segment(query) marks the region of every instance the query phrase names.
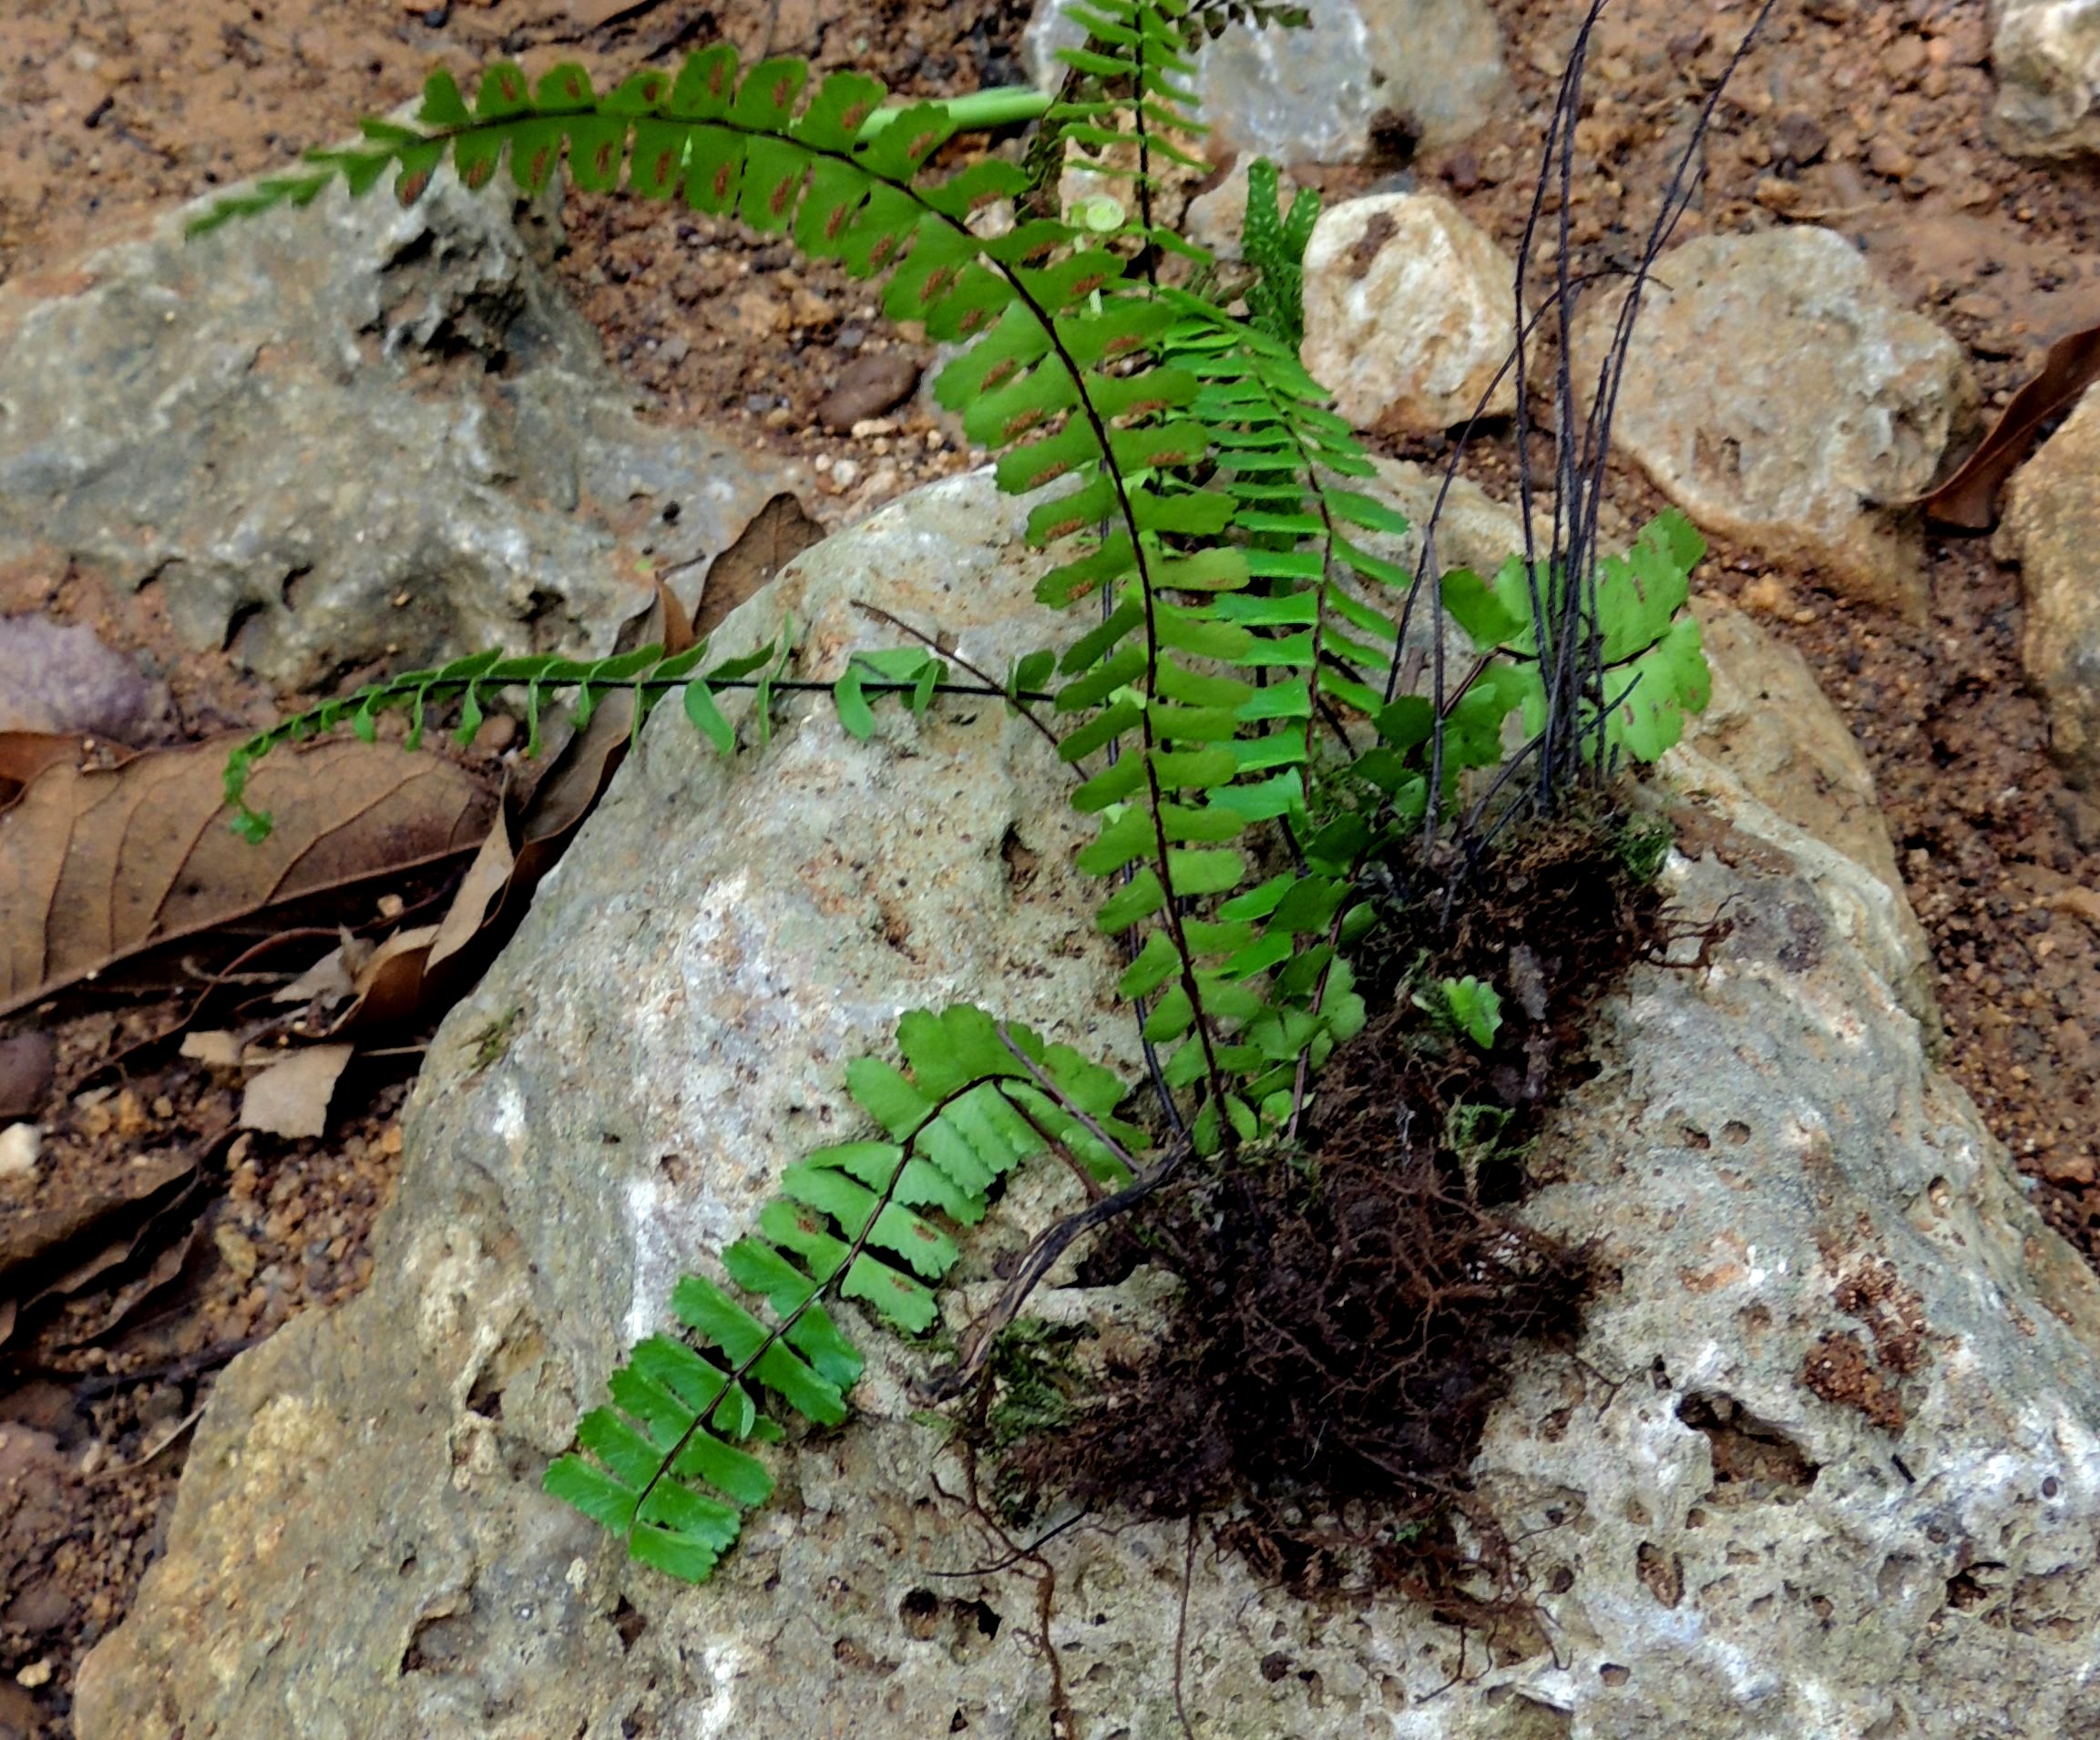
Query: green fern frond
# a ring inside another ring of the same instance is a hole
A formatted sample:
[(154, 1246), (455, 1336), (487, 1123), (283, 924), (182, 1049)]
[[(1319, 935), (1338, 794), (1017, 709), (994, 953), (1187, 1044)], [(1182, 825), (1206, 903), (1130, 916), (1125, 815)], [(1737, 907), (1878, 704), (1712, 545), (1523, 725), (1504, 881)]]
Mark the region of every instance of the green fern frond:
[[(1576, 723), (1582, 734), (1601, 737), (1607, 757), (1654, 762), (1681, 739), (1685, 716), (1704, 711), (1712, 690), (1697, 620), (1687, 610), (1690, 575), (1706, 553), (1706, 541), (1681, 511), (1668, 508), (1644, 527), (1626, 556), (1604, 558), (1593, 582), (1600, 636), (1594, 654), (1602, 673), (1603, 705), (1585, 701)], [(1521, 711), (1528, 732), (1542, 724), (1545, 701), (1541, 670), (1561, 651), (1552, 635), (1534, 623), (1533, 585), (1539, 593), (1539, 622), (1560, 621), (1569, 582), (1563, 568), (1543, 565), (1529, 575), (1521, 558), (1511, 557), (1490, 586), (1466, 569), (1444, 577), (1441, 590), (1445, 607), (1485, 655), (1505, 655), (1511, 703)]]
[(755, 1231), (721, 1253), (728, 1285), (691, 1274), (680, 1280), (671, 1301), (685, 1336), (651, 1335), (609, 1379), (610, 1403), (583, 1416), (575, 1449), (549, 1464), (544, 1489), (622, 1538), (632, 1558), (687, 1581), (704, 1581), (741, 1533), (743, 1514), (771, 1498), (774, 1477), (746, 1444), (784, 1436), (784, 1419), (822, 1428), (841, 1424), (865, 1361), (820, 1302), (830, 1295), (864, 1304), (895, 1331), (921, 1336), (939, 1319), (934, 1289), (959, 1258), (953, 1233), (983, 1220), (992, 1193), (1012, 1169), (1050, 1147), (1073, 1156), (1101, 1183), (1127, 1182), (1126, 1144), (1142, 1146), (1145, 1133), (1115, 1119), (1128, 1088), (1111, 1070), (1018, 1026), (1003, 1028), (974, 1006), (907, 1014), (896, 1030), (903, 1068), (868, 1056), (847, 1069), (850, 1097), (886, 1136), (820, 1148), (787, 1168)]
[(1243, 249), (1246, 261), (1258, 274), (1245, 294), (1251, 323), (1296, 351), (1304, 339), (1302, 261), (1320, 210), (1319, 195), (1308, 188), (1296, 191), (1287, 215), (1280, 210), (1278, 172), (1274, 162), (1257, 157), (1249, 167), (1247, 200), (1243, 232)]
[(229, 753), (222, 782), (235, 832), (253, 842), (269, 837), (271, 819), (247, 804), (247, 789), (256, 764), (277, 748), (346, 727), (363, 742), (375, 741), (380, 715), (392, 711), (409, 715), (408, 749), (419, 747), (433, 712), (458, 709), (453, 739), (463, 746), (471, 742), (496, 697), (516, 695), (527, 729), (526, 755), (539, 753), (547, 706), (559, 694), (572, 695), (572, 722), (579, 731), (588, 724), (603, 694), (620, 691), (635, 695), (634, 736), (666, 694), (680, 692), (688, 719), (723, 754), (734, 749), (735, 733), (716, 705), (715, 695), (729, 690), (753, 690), (761, 736), (774, 692), (828, 689), (855, 735), (866, 738), (875, 729), (870, 697), (894, 696), (914, 712), (923, 714), (936, 695), (1000, 696), (1016, 708), (1053, 699), (1039, 686), (1046, 673), (1040, 665), (1019, 666), (1002, 687), (951, 681), (947, 662), (920, 648), (855, 651), (843, 676), (831, 684), (800, 682), (784, 675), (792, 649), (792, 628), (753, 651), (708, 665), (706, 644), (669, 655), (659, 643), (595, 660), (484, 651), (437, 667), (403, 672), (303, 711), (241, 742)]

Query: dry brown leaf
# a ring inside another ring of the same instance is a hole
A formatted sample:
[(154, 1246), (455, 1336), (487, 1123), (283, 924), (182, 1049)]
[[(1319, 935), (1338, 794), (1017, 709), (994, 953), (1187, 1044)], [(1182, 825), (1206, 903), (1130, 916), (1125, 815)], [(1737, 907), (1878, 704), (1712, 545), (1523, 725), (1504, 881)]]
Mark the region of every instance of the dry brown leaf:
[(0, 732), (0, 803), (5, 803), (50, 766), (79, 760), (83, 740), (76, 733), (55, 734), (26, 732)]
[(79, 1197), (58, 1208), (11, 1215), (0, 1221), (0, 1286), (17, 1270), (51, 1256), (62, 1246), (87, 1233), (109, 1214), (141, 1203), (161, 1192), (179, 1185), (195, 1172), (194, 1162), (175, 1153), (143, 1155), (138, 1162), (124, 1169), (113, 1191), (93, 1197)]
[[(438, 1013), (464, 992), (522, 916), (536, 885), (559, 857), (617, 772), (631, 742), (635, 699), (630, 691), (604, 694), (585, 728), (569, 733), (529, 787), (507, 793), (439, 926), (402, 933), (384, 944), (355, 976), (355, 995), (328, 1029), (333, 1039), (364, 1032), (373, 1028)], [(651, 605), (622, 630), (621, 650), (654, 641), (672, 655), (685, 650), (795, 555), (825, 535), (791, 494), (773, 497), (710, 568), (697, 624), (670, 586), (659, 579)], [(309, 1000), (333, 988), (323, 962), (297, 983), (276, 994), (279, 1001)]]
[(489, 833), (440, 925), (431, 931), (426, 947), (412, 960), (402, 958), (394, 968), (394, 1002), (389, 1006), (364, 997), (330, 1029), (335, 1036), (357, 1032), (408, 1010), (425, 1015), (440, 1010), (464, 993), (524, 915), (538, 881), (549, 871), (611, 781), (631, 742), (633, 697), (625, 691), (607, 695), (584, 730), (571, 735), (527, 798), (514, 805), (507, 800), (502, 818)]
[(201, 1404), (164, 1429), (144, 1452), (131, 1461), (107, 1464), (85, 1478), (91, 1485), (107, 1485), (148, 1467), (192, 1429), (201, 1418), (205, 1407)]
[[(388, 1025), (428, 1012), (425, 996), (425, 962), (440, 927), (436, 926), (425, 926), (396, 933), (373, 952), (356, 979), (354, 1011), (362, 1024)], [(348, 1016), (338, 1019), (331, 1032), (341, 1032), (350, 1024)], [(501, 822), (492, 833), (501, 832)]]
[(1929, 517), (1941, 523), (1978, 531), (1990, 529), (1996, 518), (1995, 499), (2000, 486), (2024, 457), (2041, 425), (2053, 415), (2074, 404), (2100, 376), (2100, 325), (2073, 333), (2052, 344), (2037, 374), (2016, 391), (1981, 445), (1949, 478), (1920, 500)]
[(140, 754), (114, 768), (84, 771), (64, 763), (46, 767), (0, 816), (0, 1014), (4, 1016), (156, 946), (204, 932), (281, 902), (440, 860), (463, 851), (482, 836), (495, 814), (495, 801), (477, 780), (445, 761), (353, 739), (276, 752), (256, 769), (251, 798), (276, 819), (271, 838), (253, 846), (230, 832), (221, 790), (224, 742)]
[[(498, 822), (488, 832), (438, 926), (392, 939), (359, 979), (358, 997), (330, 1028), (332, 1038), (360, 1033), (390, 1021), (438, 1014), (467, 988), (522, 916), (534, 890), (610, 783), (631, 742), (635, 700), (631, 691), (615, 691), (603, 696), (580, 732), (556, 722), (548, 732), (553, 746), (539, 767), (504, 793)], [(674, 655), (693, 644), (693, 629), (684, 607), (670, 586), (659, 578), (651, 603), (621, 629), (620, 651), (655, 642)]]
[(500, 900), (511, 884), (517, 861), (511, 840), (511, 819), (507, 813), (489, 832), (435, 933), (430, 947), (428, 966), (434, 968), (468, 947), (487, 923), (493, 905)]
[(823, 527), (806, 514), (795, 496), (783, 491), (767, 501), (730, 547), (714, 558), (708, 571), (691, 629), (696, 639), (706, 639), (736, 607), (753, 596), (794, 557), (826, 536)]
[(157, 1252), (148, 1269), (126, 1281), (103, 1301), (98, 1310), (56, 1341), (59, 1346), (79, 1346), (99, 1340), (119, 1328), (141, 1304), (173, 1282), (182, 1270), (196, 1242), (198, 1228), (194, 1219), (179, 1235)]
[(205, 1064), (208, 1068), (230, 1070), (241, 1067), (242, 1056), (241, 1044), (235, 1035), (229, 1031), (207, 1029), (184, 1033), (179, 1047), (179, 1056)]
[(338, 1043), (310, 1046), (291, 1050), (248, 1080), (238, 1121), (241, 1127), (286, 1137), (317, 1137), (324, 1133), (328, 1107), (338, 1079), (355, 1050), (353, 1045)]
[(373, 952), (373, 946), (343, 927), (339, 927), (339, 944), (291, 982), (273, 992), (270, 1000), (279, 1004), (310, 1003), (318, 1000), (330, 1008), (356, 993), (358, 975)]
[(116, 1173), (101, 1192), (83, 1194), (59, 1207), (0, 1220), (0, 1344), (13, 1332), (18, 1310), (71, 1295), (166, 1237), (169, 1226), (195, 1214), (193, 1197), (200, 1187), (196, 1163), (177, 1153), (148, 1153)]
[(673, 657), (686, 650), (695, 643), (696, 638), (691, 616), (674, 590), (661, 578), (656, 582), (657, 603), (657, 621), (661, 626), (661, 632), (655, 637), (661, 643), (667, 657)]

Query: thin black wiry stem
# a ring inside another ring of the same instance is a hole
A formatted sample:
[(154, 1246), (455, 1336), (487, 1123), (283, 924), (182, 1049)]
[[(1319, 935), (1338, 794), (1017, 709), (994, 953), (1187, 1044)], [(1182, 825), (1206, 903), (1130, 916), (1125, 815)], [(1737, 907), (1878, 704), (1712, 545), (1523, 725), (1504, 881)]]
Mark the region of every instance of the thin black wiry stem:
[[(951, 662), (978, 678), (985, 684), (999, 687), (990, 674), (953, 649), (942, 645), (939, 641), (885, 609), (856, 599), (855, 603), (856, 608), (914, 639), (943, 659)], [(1059, 741), (1054, 731), (1026, 707), (1018, 705), (1022, 697), (1018, 690), (1008, 698), (1014, 700), (1022, 715), (1055, 748)], [(1032, 692), (1026, 698), (1031, 701), (1050, 699), (1047, 696), (1039, 697)], [(1008, 690), (999, 687), (999, 693), (1009, 695)]]
[[(1572, 226), (1576, 163), (1574, 130), (1593, 35), (1609, 0), (1590, 0), (1575, 30), (1540, 150), (1540, 170), (1518, 249), (1512, 343), (1509, 355), (1454, 440), (1399, 618), (1401, 640), (1385, 688), (1388, 701), (1421, 680), (1424, 656), (1403, 649), (1418, 599), (1437, 585), (1436, 530), (1462, 460), (1495, 392), (1513, 374), (1517, 405), (1515, 433), (1523, 572), (1545, 704), (1540, 731), (1503, 768), (1459, 824), (1460, 839), (1470, 840), (1493, 800), (1506, 793), (1519, 766), (1528, 768), (1529, 804), (1550, 811), (1572, 782), (1612, 773), (1607, 684), (1597, 594), (1598, 522), (1610, 463), (1612, 426), (1644, 292), (1656, 264), (1702, 183), (1696, 162), (1727, 86), (1763, 31), (1777, 1), (1764, 0), (1701, 107), (1664, 189), (1662, 200), (1619, 304), (1593, 384), (1580, 393), (1572, 339), (1583, 292), (1613, 271), (1577, 271)], [(1429, 689), (1438, 723), (1429, 745), (1430, 793), (1422, 825), (1426, 842), (1439, 830), (1449, 681), (1443, 612), (1432, 604)], [(1531, 346), (1551, 337), (1555, 359), (1543, 386), (1551, 405), (1552, 499), (1548, 548), (1539, 548), (1540, 488), (1531, 451), (1536, 425)], [(1549, 282), (1533, 305), (1532, 275), (1552, 200), (1552, 260)]]

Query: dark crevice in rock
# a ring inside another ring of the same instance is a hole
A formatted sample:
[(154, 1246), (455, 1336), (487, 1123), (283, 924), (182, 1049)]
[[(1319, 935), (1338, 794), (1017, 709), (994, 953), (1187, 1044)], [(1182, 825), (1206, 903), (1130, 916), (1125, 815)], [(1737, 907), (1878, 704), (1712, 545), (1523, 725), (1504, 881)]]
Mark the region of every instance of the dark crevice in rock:
[(1804, 1495), (1814, 1484), (1821, 1469), (1798, 1443), (1776, 1427), (1757, 1418), (1723, 1392), (1694, 1390), (1677, 1406), (1678, 1419), (1706, 1436), (1711, 1447), (1715, 1486), (1709, 1500), (1717, 1505), (1790, 1501)]

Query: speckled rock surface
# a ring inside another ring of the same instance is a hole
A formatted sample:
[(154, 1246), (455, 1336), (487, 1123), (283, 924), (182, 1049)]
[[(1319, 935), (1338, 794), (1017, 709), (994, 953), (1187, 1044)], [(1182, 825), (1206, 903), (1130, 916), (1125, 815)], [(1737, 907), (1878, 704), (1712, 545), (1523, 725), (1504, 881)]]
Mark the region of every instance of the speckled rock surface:
[[(794, 713), (767, 751), (719, 763), (667, 708), (487, 981), (441, 1029), (413, 1104), (405, 1172), (369, 1292), (335, 1315), (304, 1317), (229, 1368), (198, 1431), (164, 1558), (79, 1681), (81, 1740), (295, 1735), (326, 1740), (606, 1740), (632, 1732), (759, 1740), (1049, 1735), (1055, 1701), (1027, 1577), (959, 1572), (988, 1562), (935, 1434), (915, 1421), (902, 1383), (924, 1356), (876, 1335), (858, 1421), (783, 1457), (783, 1490), (712, 1584), (690, 1591), (628, 1568), (590, 1527), (538, 1496), (538, 1477), (628, 1336), (658, 1322), (670, 1277), (732, 1239), (802, 1145), (844, 1128), (838, 1065), (911, 1003), (980, 996), (1085, 1043), (1130, 1043), (1102, 998), (1112, 972), (1066, 866), (1076, 835), (1045, 745), (999, 709), (954, 703), (855, 745), (818, 705)], [(1204, 1551), (1189, 1592), (1183, 1692), (1200, 1733), (1230, 1740), (1935, 1735), (2061, 1736), (2100, 1724), (2100, 1287), (2032, 1212), (1966, 1098), (1929, 1068), (1898, 989), (1918, 967), (1894, 891), (1871, 870), (1757, 802), (1727, 732), (1671, 757), (1685, 844), (1665, 874), (1683, 923), (1726, 919), (1704, 961), (1640, 967), (1599, 1015), (1599, 1074), (1541, 1144), (1537, 1221), (1600, 1245), (1613, 1274), (1575, 1356), (1528, 1356), (1481, 1448), (1479, 1488), (1524, 1555), (1542, 1627), (1496, 1654), (1409, 1604), (1307, 1606)], [(868, 595), (992, 661), (1042, 637), (1014, 511), (978, 476), (934, 486), (803, 557), (726, 631), (725, 647), (794, 609), (820, 674), (868, 628), (846, 600)], [(1043, 1550), (1059, 1580), (1050, 1622), (1075, 1737), (1170, 1740), (1183, 1536), (1172, 1526), (1070, 1530)], [(1022, 1233), (1010, 1217), (972, 1242), (971, 1274)], [(505, 1049), (482, 1066), (479, 1037), (517, 1009)], [(1047, 1174), (1021, 1191), (1030, 1216), (1050, 1212)], [(1063, 1292), (1060, 1312), (1130, 1305)]]
[[(1644, 294), (1613, 426), (1619, 445), (1694, 520), (1774, 556), (1813, 563), (1837, 589), (1916, 619), (1926, 610), (1928, 585), (1916, 519), (1899, 509), (1930, 486), (1951, 435), (1974, 410), (1977, 392), (1959, 346), (1941, 328), (1900, 305), (1842, 235), (1806, 224), (1752, 235), (1698, 238), (1663, 257)], [(1619, 299), (1602, 295), (1588, 303), (1577, 322), (1578, 380), (1594, 382)]]
[[(1411, 574), (1419, 563), (1426, 529), (1434, 525), (1433, 567), (1439, 574), (1464, 567), (1490, 578), (1510, 557), (1523, 552), (1522, 522), (1516, 508), (1495, 500), (1469, 478), (1454, 477), (1446, 490), (1443, 468), (1375, 455), (1376, 482), (1357, 486), (1372, 489), (1409, 518), (1411, 527), (1405, 536), (1389, 539), (1368, 534), (1366, 546)], [(1542, 547), (1551, 537), (1550, 509), (1534, 516), (1534, 537)]]
[[(1499, 23), (1485, 0), (1305, 0), (1309, 27), (1255, 33), (1235, 24), (1203, 51), (1196, 82), (1204, 120), (1214, 129), (1212, 148), (1269, 156), (1282, 161), (1355, 162), (1371, 153), (1374, 131), (1387, 117), (1428, 149), (1460, 140), (1487, 123), (1509, 86)], [(1022, 40), (1023, 59), (1034, 82), (1048, 88), (1062, 75), (1056, 50), (1078, 44), (1079, 31), (1062, 15), (1059, 0), (1040, 0)]]
[(1707, 708), (1687, 732), (1696, 754), (1677, 775), (1685, 790), (1717, 789), (1716, 773), (1739, 784), (1743, 792), (1871, 873), (1880, 887), (1864, 889), (1876, 909), (1876, 923), (1895, 933), (1898, 956), (1914, 964), (1909, 979), (1895, 981), (1900, 999), (1930, 1030), (1937, 1019), (1931, 989), (1930, 944), (1910, 905), (1866, 756), (1798, 651), (1764, 631), (1750, 617), (1714, 599), (1699, 597), (1694, 602), (1713, 677), (1713, 692)]
[(646, 425), (601, 360), (601, 343), (541, 272), (508, 201), (468, 196), (448, 179), (409, 211), (382, 195), (352, 203), (337, 189), (303, 212), (286, 210), (185, 242), (178, 212), (143, 240), (98, 251), (68, 271), (0, 286), (0, 562), (83, 565), (124, 588), (159, 587), (176, 633), (288, 687), (312, 688), (382, 657), (407, 666), (487, 648), (609, 651), (619, 623), (650, 600), (635, 558), (677, 562), (722, 550), (784, 479), (775, 466), (742, 456), (712, 435)]
[(1343, 202), (1321, 212), (1304, 258), (1305, 365), (1335, 396), (1337, 410), (1358, 428), (1429, 435), (1462, 424), (1481, 408), (1493, 416), (1515, 410), (1514, 372), (1496, 379), (1511, 348), (1515, 327), (1514, 264), (1454, 203), (1438, 194), (1376, 194)]
[(2100, 396), (2089, 391), (2072, 415), (2012, 478), (1996, 547), (2001, 554), (2020, 563), (2025, 610), (2021, 644), (2024, 669), (2049, 702), (2052, 749), (2089, 787), (2100, 782)]
[(1994, 36), (1991, 58), (1999, 81), (1994, 118), (1999, 142), (2016, 153), (2037, 157), (2057, 157), (2100, 150), (2100, 10), (2085, 0), (1993, 0)]

